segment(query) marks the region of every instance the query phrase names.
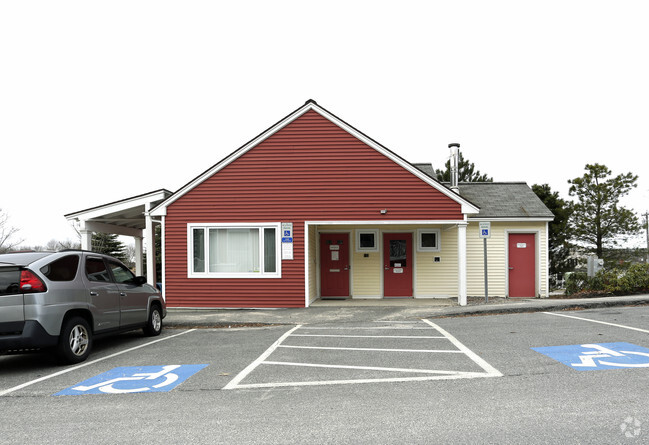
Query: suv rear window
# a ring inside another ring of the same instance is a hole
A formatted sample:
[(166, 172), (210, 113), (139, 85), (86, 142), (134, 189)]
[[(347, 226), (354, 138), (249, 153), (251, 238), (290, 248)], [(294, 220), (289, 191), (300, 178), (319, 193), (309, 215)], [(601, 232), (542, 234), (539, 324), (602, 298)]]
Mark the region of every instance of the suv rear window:
[(0, 295), (7, 295), (21, 293), (19, 288), (20, 282), (20, 268), (16, 267), (0, 267)]
[(51, 281), (73, 281), (76, 275), (79, 263), (79, 255), (69, 255), (58, 259), (43, 267), (39, 270)]

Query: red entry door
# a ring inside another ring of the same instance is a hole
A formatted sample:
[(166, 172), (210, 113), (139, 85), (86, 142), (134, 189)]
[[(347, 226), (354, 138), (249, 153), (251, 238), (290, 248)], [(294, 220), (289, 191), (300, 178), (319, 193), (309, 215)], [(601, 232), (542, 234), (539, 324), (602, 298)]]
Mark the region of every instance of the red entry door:
[(349, 235), (346, 233), (335, 234), (331, 233), (327, 234), (323, 233), (320, 237), (321, 293), (321, 297), (349, 297), (349, 273), (350, 267), (348, 243), (349, 245)]
[(508, 248), (509, 260), (509, 297), (536, 297), (535, 287), (536, 277), (536, 257), (535, 234), (509, 234), (509, 244)]
[(412, 270), (413, 270), (412, 257), (412, 233), (395, 234), (391, 233), (385, 233), (383, 237), (384, 277), (384, 297), (412, 297), (413, 293)]

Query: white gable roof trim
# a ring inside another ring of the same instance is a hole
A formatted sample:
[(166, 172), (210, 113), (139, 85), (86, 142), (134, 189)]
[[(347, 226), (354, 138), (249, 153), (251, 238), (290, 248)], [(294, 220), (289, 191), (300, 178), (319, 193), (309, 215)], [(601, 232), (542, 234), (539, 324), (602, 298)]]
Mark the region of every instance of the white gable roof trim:
[(286, 126), (310, 110), (314, 111), (349, 133), (364, 143), (390, 159), (426, 183), (461, 205), (462, 214), (475, 214), (479, 213), (479, 208), (459, 195), (433, 179), (394, 153), (318, 105), (315, 101), (309, 100), (302, 106), (244, 145), (188, 183), (167, 199), (152, 210), (151, 214), (155, 216), (165, 216), (167, 207), (213, 175)]

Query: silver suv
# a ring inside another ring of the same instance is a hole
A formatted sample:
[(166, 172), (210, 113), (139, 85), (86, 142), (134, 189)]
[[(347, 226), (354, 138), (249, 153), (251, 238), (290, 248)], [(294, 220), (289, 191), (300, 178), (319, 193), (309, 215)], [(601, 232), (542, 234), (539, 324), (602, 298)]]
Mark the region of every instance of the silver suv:
[(68, 250), (57, 252), (33, 252), (0, 254), (0, 351), (15, 351), (53, 347), (65, 363), (77, 363), (85, 360), (91, 352), (94, 337), (101, 335), (142, 328), (145, 334), (151, 336), (159, 335), (162, 329), (162, 320), (166, 315), (166, 305), (159, 291), (147, 284), (145, 277), (136, 277), (128, 268), (115, 258), (93, 252)]

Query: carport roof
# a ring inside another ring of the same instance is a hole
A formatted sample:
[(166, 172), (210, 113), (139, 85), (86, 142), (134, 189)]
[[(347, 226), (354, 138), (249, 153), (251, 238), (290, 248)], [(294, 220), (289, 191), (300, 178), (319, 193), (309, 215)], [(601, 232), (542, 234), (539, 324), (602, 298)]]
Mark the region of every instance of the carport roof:
[(160, 189), (154, 191), (121, 200), (64, 215), (68, 221), (89, 221), (127, 228), (128, 229), (145, 229), (145, 218), (144, 213), (159, 204), (173, 193), (165, 189)]

